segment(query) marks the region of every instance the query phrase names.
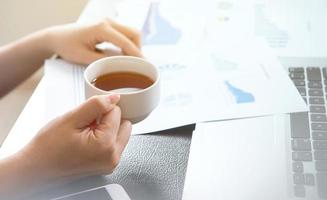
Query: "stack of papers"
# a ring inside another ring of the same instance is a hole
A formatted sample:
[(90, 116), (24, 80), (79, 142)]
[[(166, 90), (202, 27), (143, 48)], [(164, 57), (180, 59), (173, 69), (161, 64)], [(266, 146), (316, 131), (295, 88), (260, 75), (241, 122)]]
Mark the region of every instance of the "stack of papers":
[[(161, 88), (162, 94), (159, 106), (142, 122), (133, 125), (133, 134), (144, 134), (198, 122), (234, 119), (286, 113), (306, 111), (307, 107), (281, 65), (263, 40), (254, 38), (242, 39), (238, 38), (233, 42), (213, 44), (200, 39), (206, 36), (191, 24), (190, 20), (185, 18), (188, 14), (187, 10), (183, 12), (173, 12), (169, 4), (154, 2), (143, 6), (150, 6), (146, 9), (138, 4), (140, 12), (148, 11), (146, 15), (139, 15), (134, 24), (140, 24), (140, 17), (144, 22), (140, 28), (143, 33), (143, 51), (146, 58), (156, 65), (161, 72), (162, 82)], [(83, 67), (60, 60), (48, 60), (45, 65), (45, 79), (48, 89), (46, 104), (46, 121), (66, 112), (75, 107), (85, 100), (84, 93)], [(121, 5), (120, 15), (120, 21), (133, 25), (133, 19), (126, 13), (128, 9)], [(102, 44), (101, 49), (110, 48), (110, 45)]]

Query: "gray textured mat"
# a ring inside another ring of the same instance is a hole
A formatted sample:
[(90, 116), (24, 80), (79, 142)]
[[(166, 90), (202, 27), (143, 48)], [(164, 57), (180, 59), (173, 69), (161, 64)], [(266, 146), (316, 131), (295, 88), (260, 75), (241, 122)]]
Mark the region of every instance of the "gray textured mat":
[(191, 139), (195, 124), (183, 127), (160, 132), (153, 134), (132, 136), (119, 165), (112, 175), (104, 176), (100, 176), (90, 177), (51, 189), (44, 193), (38, 195), (38, 199), (53, 197), (78, 192), (83, 190), (101, 186), (110, 183), (117, 183), (122, 185), (132, 199), (139, 200), (156, 199), (181, 200), (184, 183)]

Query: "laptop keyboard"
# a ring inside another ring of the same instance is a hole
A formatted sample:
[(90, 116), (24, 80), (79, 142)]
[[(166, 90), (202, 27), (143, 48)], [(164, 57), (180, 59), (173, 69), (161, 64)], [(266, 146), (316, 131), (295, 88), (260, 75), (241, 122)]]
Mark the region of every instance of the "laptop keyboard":
[(327, 199), (327, 118), (326, 114), (327, 82), (327, 68), (315, 67), (310, 67), (306, 68), (300, 67), (289, 67), (289, 75), (301, 95), (309, 106), (309, 113), (295, 113), (291, 114), (291, 135), (292, 139), (291, 143), (292, 149), (292, 163), (294, 191), (294, 196), (306, 198), (307, 194), (307, 191), (313, 188), (321, 199)]

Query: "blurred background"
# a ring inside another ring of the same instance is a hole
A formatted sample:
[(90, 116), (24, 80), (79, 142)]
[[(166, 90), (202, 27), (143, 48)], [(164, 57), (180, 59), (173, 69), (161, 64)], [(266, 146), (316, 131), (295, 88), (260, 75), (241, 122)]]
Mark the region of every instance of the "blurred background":
[[(70, 1), (64, 0), (31, 0), (27, 1), (15, 0), (0, 0), (0, 45), (3, 45), (19, 38), (25, 35), (35, 31), (49, 26), (73, 22), (75, 22), (86, 4), (88, 0), (74, 0)], [(13, 91), (1, 99), (0, 100), (0, 146), (5, 138), (30, 97), (42, 76), (42, 69), (41, 69)]]

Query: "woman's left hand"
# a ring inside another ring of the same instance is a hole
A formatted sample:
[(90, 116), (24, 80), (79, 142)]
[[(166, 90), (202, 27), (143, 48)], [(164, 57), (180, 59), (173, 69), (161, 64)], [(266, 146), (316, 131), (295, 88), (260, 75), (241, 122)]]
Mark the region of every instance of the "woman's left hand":
[(105, 42), (111, 43), (120, 48), (125, 55), (140, 57), (143, 57), (141, 50), (141, 34), (135, 29), (117, 23), (110, 19), (106, 19), (102, 21), (94, 24), (86, 25), (71, 24), (53, 27), (47, 30), (49, 40), (49, 44), (52, 51), (64, 59), (68, 61), (80, 64), (88, 64), (100, 58), (108, 56), (105, 53), (96, 49), (96, 45)]

